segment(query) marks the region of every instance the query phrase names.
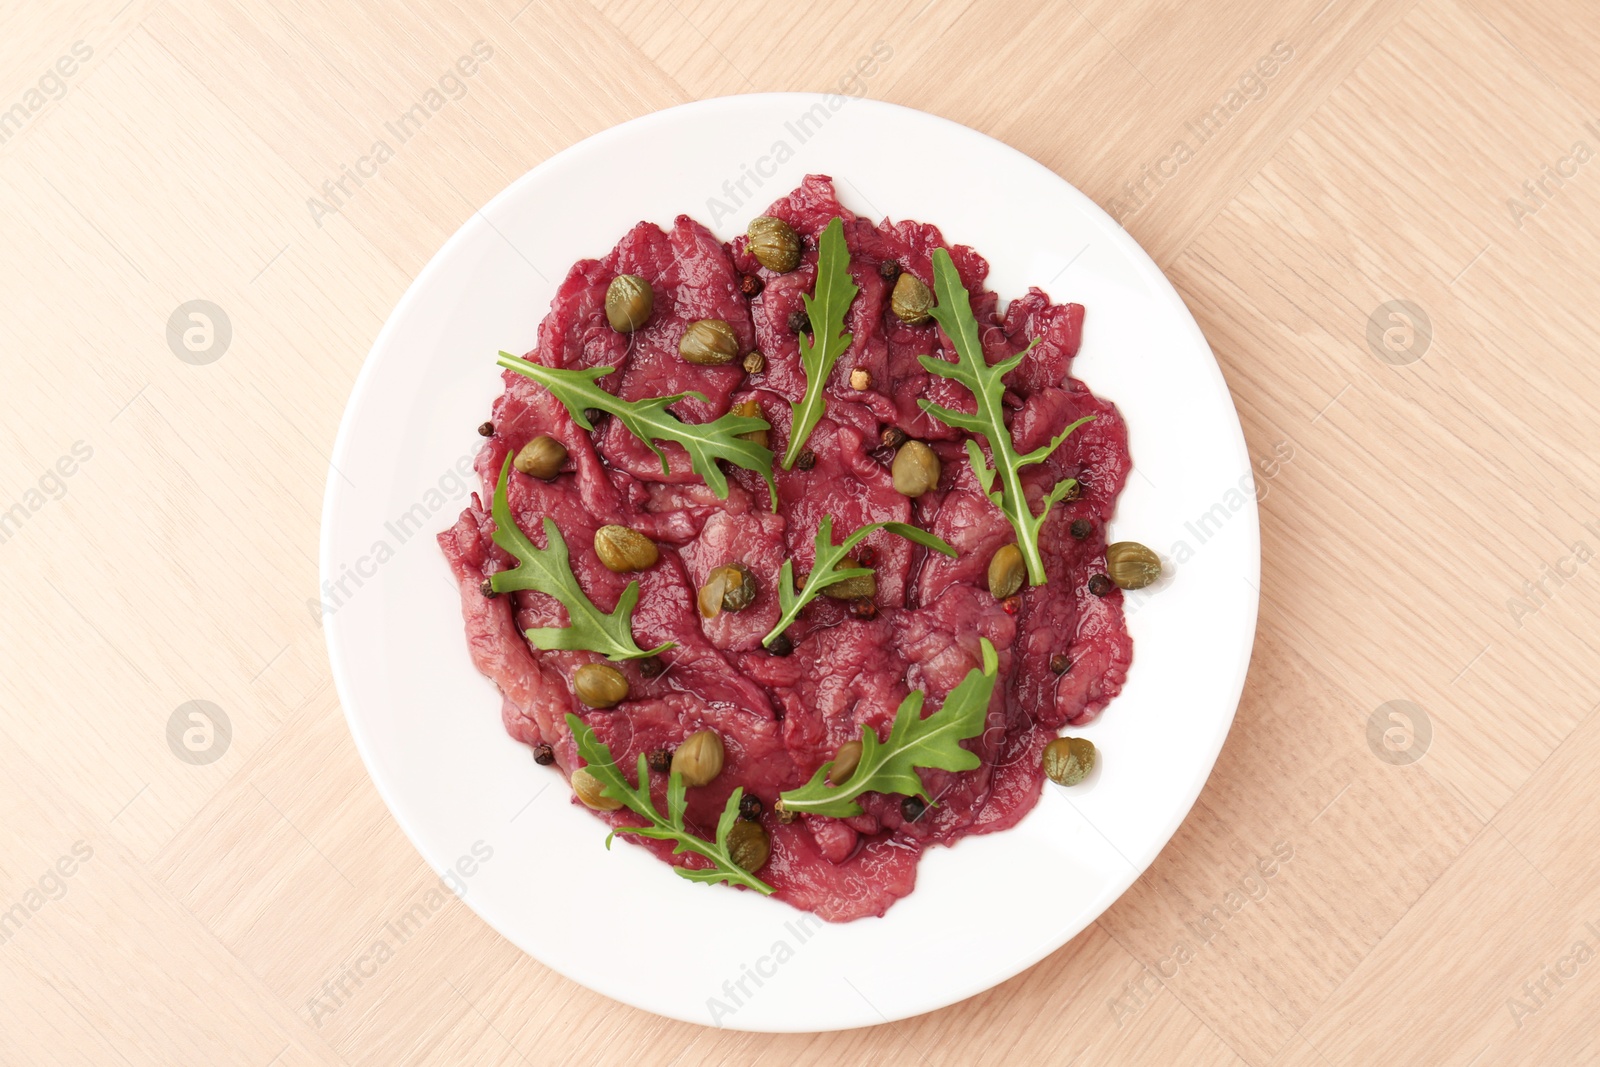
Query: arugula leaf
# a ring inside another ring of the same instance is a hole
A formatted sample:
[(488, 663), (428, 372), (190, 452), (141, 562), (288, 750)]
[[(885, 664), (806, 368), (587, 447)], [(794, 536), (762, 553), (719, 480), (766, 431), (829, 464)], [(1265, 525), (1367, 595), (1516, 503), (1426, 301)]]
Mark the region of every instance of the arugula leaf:
[(816, 533), (814, 565), (799, 593), (794, 592), (794, 573), (792, 560), (785, 560), (781, 567), (778, 589), (781, 612), (779, 621), (763, 639), (763, 646), (770, 645), (795, 619), (803, 607), (829, 586), (848, 579), (873, 574), (873, 569), (861, 567), (835, 568), (859, 542), (875, 530), (881, 528), (952, 557), (957, 554), (955, 549), (936, 535), (911, 525), (897, 522), (879, 522), (866, 525), (852, 532), (839, 547), (832, 544), (832, 516), (823, 516)]
[(601, 612), (581, 590), (571, 569), (566, 544), (553, 519), (546, 515), (542, 521), (548, 547), (539, 550), (517, 525), (508, 505), (507, 488), (511, 457), (507, 455), (493, 496), (494, 542), (519, 560), (519, 566), (493, 574), (489, 580), (493, 593), (533, 590), (552, 596), (567, 609), (571, 626), (527, 629), (528, 640), (542, 650), (585, 650), (600, 653), (615, 661), (648, 657), (675, 646), (671, 641), (650, 651), (639, 648), (631, 632), (631, 617), (641, 591), (637, 580), (629, 583), (611, 614)]
[(791, 405), (794, 411), (789, 442), (782, 461), (783, 470), (791, 469), (801, 453), (806, 440), (825, 411), (824, 389), (835, 362), (851, 343), (853, 335), (843, 332), (846, 313), (859, 290), (849, 271), (849, 253), (844, 237), (842, 220), (836, 216), (825, 228), (818, 241), (818, 256), (814, 295), (801, 295), (812, 329), (812, 337), (801, 334), (799, 343), (802, 366), (807, 376), (807, 386), (801, 403)]
[[(954, 343), (960, 361), (953, 363), (925, 354), (918, 359), (932, 374), (958, 381), (972, 393), (976, 403), (975, 415), (954, 411), (922, 398), (921, 408), (948, 425), (984, 436), (994, 461), (991, 467), (974, 439), (966, 441), (970, 464), (984, 492), (1012, 523), (1027, 568), (1030, 585), (1041, 585), (1047, 580), (1039, 547), (1039, 531), (1051, 508), (1077, 486), (1076, 478), (1061, 479), (1046, 495), (1041, 513), (1036, 516), (1030, 510), (1020, 480), (1021, 467), (1043, 462), (1075, 429), (1094, 418), (1088, 415), (1070, 424), (1046, 445), (1019, 456), (1002, 409), (1003, 377), (1018, 366), (1037, 341), (1015, 355), (991, 366), (986, 361), (968, 294), (948, 252), (937, 248), (932, 255), (937, 305), (930, 313)], [(998, 475), (1002, 491), (993, 490)]]
[(630, 834), (675, 842), (674, 854), (692, 852), (710, 860), (713, 865), (710, 869), (673, 868), (678, 875), (691, 881), (745, 886), (765, 895), (773, 893), (772, 887), (734, 863), (728, 845), (728, 836), (738, 816), (743, 787), (733, 790), (719, 820), (714, 841), (707, 841), (685, 830), (686, 791), (681, 775), (675, 772), (669, 776), (666, 817), (657, 812), (650, 794), (647, 757), (640, 753), (637, 771), (638, 786), (631, 785), (617, 766), (607, 745), (599, 741), (593, 730), (575, 714), (567, 713), (566, 720), (588, 769), (604, 786), (602, 794), (622, 802), (625, 806), (651, 823), (648, 827), (618, 827), (606, 839), (607, 848), (616, 834)]
[(990, 641), (981, 637), (982, 669), (973, 668), (945, 700), (940, 710), (922, 719), (923, 691), (910, 692), (899, 706), (887, 739), (880, 743), (873, 729), (862, 724), (862, 753), (856, 771), (840, 786), (827, 783), (832, 760), (820, 767), (806, 785), (780, 794), (778, 806), (783, 811), (844, 818), (863, 813), (856, 799), (865, 792), (893, 793), (929, 797), (916, 768), (933, 768), (956, 772), (979, 768), (980, 757), (958, 743), (984, 732), (987, 709), (997, 677), (998, 657)]
[(614, 372), (614, 367), (600, 366), (578, 370), (549, 367), (501, 351), (497, 365), (526, 376), (548, 389), (567, 409), (574, 422), (586, 430), (594, 430), (584, 411), (593, 408), (613, 415), (660, 458), (663, 473), (669, 473), (668, 457), (654, 441), (661, 440), (679, 443), (688, 453), (693, 467), (720, 500), (729, 494), (726, 475), (717, 464), (720, 459), (760, 474), (767, 482), (773, 511), (778, 506), (772, 471), (773, 454), (768, 448), (740, 436), (771, 428), (764, 419), (728, 413), (709, 423), (693, 424), (681, 421), (666, 407), (689, 396), (707, 402), (705, 395), (694, 390), (670, 396), (626, 401), (597, 386), (594, 380)]

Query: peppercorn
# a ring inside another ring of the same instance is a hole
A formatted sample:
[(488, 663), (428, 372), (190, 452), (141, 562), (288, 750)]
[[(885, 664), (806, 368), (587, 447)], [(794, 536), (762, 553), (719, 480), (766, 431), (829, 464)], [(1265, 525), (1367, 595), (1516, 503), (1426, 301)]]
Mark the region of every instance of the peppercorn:
[(1052, 656), (1050, 660), (1050, 668), (1052, 672), (1058, 675), (1064, 674), (1070, 670), (1072, 666), (1072, 661), (1065, 653), (1057, 653)]
[(853, 554), (856, 563), (864, 567), (872, 567), (876, 565), (877, 559), (877, 551), (872, 545), (859, 545)]
[(882, 431), (880, 439), (883, 447), (893, 450), (897, 450), (908, 441), (908, 435), (902, 430), (897, 427), (889, 426)]
[(492, 583), (489, 579), (485, 579), (480, 585), (480, 591), (484, 597), (493, 599), (499, 595), (492, 587)]
[(852, 390), (859, 391), (864, 391), (871, 388), (873, 384), (873, 378), (870, 371), (864, 367), (854, 367), (849, 377), (849, 383)]
[(810, 331), (810, 321), (807, 312), (801, 309), (790, 312), (786, 323), (791, 332), (797, 334)]
[(878, 609), (874, 601), (869, 598), (858, 598), (850, 601), (849, 610), (852, 617), (862, 621), (871, 621), (877, 617)]
[(1085, 519), (1080, 518), (1072, 521), (1069, 528), (1071, 536), (1075, 539), (1080, 540), (1084, 540), (1092, 533), (1093, 527), (1092, 523)]
[(1006, 614), (1011, 615), (1016, 615), (1020, 609), (1020, 595), (1013, 595), (1002, 600), (1002, 607)]
[(485, 421), (479, 426), (477, 431), (481, 437), (489, 437), (493, 435), (496, 430), (492, 421)]
[(648, 679), (658, 677), (665, 672), (666, 666), (658, 656), (650, 656), (637, 661), (638, 668), (642, 677)]
[(878, 269), (878, 273), (883, 280), (892, 284), (897, 280), (901, 272), (901, 267), (897, 261), (890, 259), (880, 262)]
[(764, 288), (764, 282), (757, 276), (753, 274), (746, 274), (741, 276), (740, 283), (740, 293), (747, 298), (752, 299), (760, 294)]
[(793, 642), (787, 635), (781, 633), (766, 647), (771, 655), (786, 657), (793, 652)]
[(809, 449), (804, 449), (798, 458), (797, 465), (801, 471), (810, 471), (815, 466), (816, 458), (815, 453)]
[(555, 760), (552, 746), (547, 743), (541, 742), (533, 745), (533, 758), (537, 765), (546, 766), (553, 764)]
[(591, 426), (597, 426), (605, 417), (606, 413), (600, 409), (594, 408), (586, 408), (583, 413), (585, 420), (589, 422)]
[(649, 769), (657, 773), (666, 774), (670, 773), (672, 753), (670, 749), (661, 748), (652, 750), (647, 753), (647, 762)]
[(1104, 597), (1115, 587), (1109, 576), (1102, 574), (1095, 574), (1088, 580), (1088, 590), (1094, 595)]
[(745, 356), (742, 365), (747, 374), (761, 374), (766, 368), (766, 361), (763, 353), (759, 351), (753, 351)]
[(901, 810), (903, 818), (909, 822), (917, 821), (925, 811), (927, 806), (920, 798), (913, 796), (906, 796), (901, 803)]
[(765, 805), (758, 796), (749, 793), (742, 795), (739, 806), (739, 817), (748, 821), (759, 821), (765, 809)]

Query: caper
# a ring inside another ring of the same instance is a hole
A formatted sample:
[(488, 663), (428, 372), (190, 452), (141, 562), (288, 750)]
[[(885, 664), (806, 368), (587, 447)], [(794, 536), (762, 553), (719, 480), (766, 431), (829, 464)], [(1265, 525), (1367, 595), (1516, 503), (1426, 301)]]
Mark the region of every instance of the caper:
[(613, 707), (628, 697), (629, 688), (626, 678), (612, 666), (596, 663), (589, 663), (579, 668), (574, 674), (573, 683), (574, 693), (582, 703), (592, 708), (605, 709)]
[(897, 450), (891, 469), (893, 488), (907, 497), (918, 497), (937, 487), (942, 471), (941, 462), (932, 449), (921, 441), (907, 440)]
[(609, 323), (614, 330), (623, 333), (630, 333), (642, 327), (651, 315), (654, 303), (653, 290), (645, 279), (637, 275), (623, 274), (614, 278), (608, 287), (605, 300), (605, 312)]
[(751, 221), (748, 228), (748, 250), (763, 267), (778, 273), (786, 273), (795, 270), (799, 264), (801, 256), (801, 242), (797, 233), (786, 221), (770, 216), (760, 216)]
[(522, 473), (546, 480), (553, 479), (559, 472), (567, 457), (567, 450), (561, 443), (546, 435), (539, 435), (532, 439), (519, 450), (513, 461), (514, 467)]
[(729, 831), (727, 842), (730, 857), (737, 866), (749, 872), (755, 872), (765, 865), (770, 855), (770, 838), (764, 827), (759, 822), (740, 819)]
[(706, 618), (714, 618), (723, 611), (739, 611), (751, 606), (759, 591), (758, 581), (742, 560), (712, 569), (699, 593), (698, 604), (701, 615)]
[(862, 743), (858, 741), (850, 741), (840, 746), (834, 757), (826, 779), (831, 785), (840, 786), (848, 781), (858, 767), (862, 752)]
[(1112, 581), (1121, 588), (1131, 590), (1146, 587), (1160, 578), (1162, 569), (1159, 555), (1139, 542), (1123, 541), (1108, 546), (1106, 550), (1107, 572)]
[(1092, 742), (1084, 738), (1057, 738), (1046, 746), (1043, 755), (1043, 767), (1046, 774), (1052, 781), (1064, 786), (1080, 784), (1093, 769), (1096, 759), (1096, 749)]
[[(754, 418), (762, 418), (763, 414), (757, 400), (751, 399), (733, 404), (729, 413), (739, 416)], [(764, 448), (769, 446), (769, 430), (765, 428), (736, 435), (741, 439), (750, 441)]]
[(988, 586), (991, 593), (997, 600), (1004, 600), (1016, 594), (1021, 588), (1027, 573), (1021, 551), (1017, 544), (1011, 542), (997, 550), (991, 558), (987, 573)]
[(596, 530), (593, 540), (594, 549), (602, 564), (612, 571), (617, 573), (641, 571), (654, 565), (659, 559), (658, 549), (648, 537), (628, 527), (619, 525), (604, 525)]
[(571, 782), (574, 792), (584, 805), (594, 810), (611, 811), (620, 809), (623, 805), (621, 800), (603, 794), (604, 784), (591, 772), (586, 768), (578, 768), (571, 774)]
[(721, 738), (714, 730), (702, 729), (690, 735), (672, 754), (671, 771), (680, 775), (686, 786), (693, 787), (704, 786), (716, 778), (723, 768), (725, 751)]
[[(823, 594), (833, 599), (854, 601), (874, 598), (877, 591), (876, 577), (875, 572), (847, 578), (822, 588)], [(861, 565), (855, 558), (847, 557), (835, 566), (836, 570), (857, 568)]]
[(690, 324), (681, 338), (678, 351), (681, 357), (689, 363), (706, 366), (719, 366), (732, 362), (738, 355), (739, 343), (734, 331), (725, 321), (713, 319), (702, 319)]
[(911, 273), (901, 273), (895, 283), (891, 297), (891, 310), (901, 321), (911, 325), (921, 325), (931, 320), (930, 310), (935, 306), (934, 295), (927, 285)]

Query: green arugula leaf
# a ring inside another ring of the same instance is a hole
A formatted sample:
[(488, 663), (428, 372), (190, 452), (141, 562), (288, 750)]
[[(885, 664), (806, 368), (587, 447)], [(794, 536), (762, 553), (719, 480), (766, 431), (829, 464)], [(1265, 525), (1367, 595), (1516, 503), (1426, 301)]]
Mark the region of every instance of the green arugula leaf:
[(578, 370), (548, 367), (501, 351), (497, 364), (528, 377), (549, 390), (567, 409), (574, 422), (587, 431), (595, 429), (584, 412), (591, 408), (612, 414), (660, 458), (663, 473), (669, 473), (669, 462), (663, 450), (654, 443), (659, 440), (675, 442), (687, 450), (693, 468), (720, 499), (726, 499), (729, 492), (726, 476), (718, 465), (719, 459), (758, 473), (767, 481), (772, 509), (776, 510), (777, 500), (772, 471), (773, 454), (768, 448), (740, 436), (771, 428), (764, 419), (728, 413), (705, 425), (682, 422), (667, 407), (688, 396), (707, 402), (705, 395), (696, 391), (627, 402), (594, 384), (598, 378), (615, 372), (613, 367), (601, 366)]
[[(981, 487), (1012, 524), (1027, 568), (1030, 586), (1044, 584), (1046, 577), (1039, 547), (1039, 531), (1051, 508), (1077, 486), (1076, 478), (1062, 479), (1047, 493), (1039, 516), (1030, 511), (1020, 480), (1021, 467), (1042, 462), (1075, 430), (1094, 417), (1089, 415), (1074, 422), (1045, 445), (1023, 455), (1018, 455), (1002, 409), (1003, 377), (1018, 366), (1037, 341), (1012, 357), (990, 366), (986, 361), (970, 299), (948, 252), (937, 248), (932, 255), (937, 306), (930, 312), (954, 344), (960, 361), (953, 363), (925, 354), (918, 359), (932, 374), (958, 381), (972, 393), (976, 403), (976, 414), (959, 413), (922, 398), (921, 408), (948, 425), (984, 436), (994, 461), (990, 467), (975, 440), (967, 440), (968, 459)], [(1001, 484), (1000, 492), (993, 489), (997, 476)]]
[(675, 842), (674, 854), (692, 852), (712, 861), (711, 869), (673, 868), (680, 877), (697, 882), (742, 885), (768, 896), (774, 888), (735, 864), (728, 846), (728, 836), (738, 816), (743, 790), (737, 787), (728, 800), (718, 824), (714, 841), (707, 841), (685, 830), (686, 791), (681, 775), (675, 772), (669, 776), (666, 817), (655, 808), (649, 789), (649, 771), (646, 756), (640, 753), (637, 771), (637, 786), (631, 784), (616, 765), (608, 746), (599, 741), (593, 730), (576, 715), (568, 712), (566, 720), (588, 769), (604, 786), (602, 794), (617, 800), (652, 824), (646, 827), (618, 827), (605, 839), (608, 849), (615, 834), (630, 834)]
[(794, 411), (789, 441), (782, 462), (783, 470), (791, 469), (803, 450), (804, 444), (825, 410), (824, 389), (836, 361), (852, 342), (852, 335), (843, 331), (846, 312), (859, 291), (849, 270), (850, 255), (844, 237), (842, 220), (837, 217), (830, 221), (819, 238), (817, 268), (813, 295), (801, 295), (812, 330), (812, 337), (801, 334), (799, 343), (802, 366), (807, 376), (807, 385), (801, 403), (791, 405)]
[(832, 516), (823, 516), (815, 537), (815, 561), (804, 586), (797, 594), (794, 590), (794, 572), (792, 560), (785, 560), (781, 567), (778, 589), (781, 612), (779, 621), (763, 639), (763, 646), (770, 645), (795, 619), (803, 607), (829, 586), (848, 579), (873, 574), (873, 569), (860, 566), (835, 569), (863, 539), (875, 530), (881, 528), (952, 557), (957, 554), (955, 549), (936, 535), (914, 526), (897, 522), (881, 522), (869, 524), (854, 531), (838, 546), (832, 545)]
[(526, 636), (538, 649), (590, 650), (617, 661), (651, 656), (675, 646), (671, 641), (650, 651), (638, 647), (631, 632), (631, 618), (640, 593), (639, 582), (631, 581), (619, 599), (615, 610), (608, 614), (600, 611), (579, 587), (571, 569), (567, 546), (553, 519), (546, 515), (542, 521), (548, 547), (539, 550), (517, 525), (508, 505), (507, 488), (511, 457), (506, 457), (492, 501), (492, 516), (495, 523), (494, 542), (520, 562), (516, 567), (493, 574), (489, 580), (493, 593), (533, 590), (553, 596), (568, 610), (570, 626), (527, 629)]
[(981, 762), (979, 756), (958, 744), (984, 732), (988, 706), (997, 678), (998, 657), (990, 641), (981, 637), (982, 669), (973, 668), (948, 696), (940, 710), (922, 719), (923, 691), (911, 691), (899, 706), (887, 739), (880, 743), (873, 729), (862, 724), (862, 752), (857, 768), (842, 785), (830, 785), (827, 780), (832, 760), (820, 767), (806, 785), (780, 794), (778, 806), (782, 811), (844, 818), (863, 813), (856, 799), (866, 792), (893, 793), (930, 799), (916, 768), (932, 768), (955, 772), (977, 769)]

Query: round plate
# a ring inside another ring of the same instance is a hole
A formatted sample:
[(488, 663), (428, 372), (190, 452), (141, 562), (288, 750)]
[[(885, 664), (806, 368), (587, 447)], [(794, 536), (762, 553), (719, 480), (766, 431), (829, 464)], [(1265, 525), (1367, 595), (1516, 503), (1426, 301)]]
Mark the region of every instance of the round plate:
[[(710, 100), (642, 117), (585, 140), (535, 168), (474, 214), (418, 276), (377, 338), (344, 414), (325, 497), (321, 551), (323, 617), (335, 681), (358, 748), (382, 796), (422, 855), (486, 922), (538, 960), (599, 993), (678, 1020), (757, 1031), (812, 1031), (875, 1024), (932, 1010), (986, 990), (1055, 951), (1103, 912), (1153, 860), (1186, 815), (1210, 772), (1233, 717), (1249, 660), (1258, 600), (1259, 538), (1252, 468), (1229, 392), (1197, 324), (1155, 264), (1106, 213), (1055, 174), (1004, 144), (947, 120), (877, 101), (772, 93)], [(559, 282), (576, 259), (602, 256), (640, 218), (664, 224), (687, 212), (727, 239), (810, 172), (832, 175), (842, 200), (859, 214), (926, 220), (987, 257), (1002, 302), (1035, 285), (1088, 309), (1076, 374), (1125, 414), (1135, 464), (1111, 533), (1151, 545), (1166, 558), (1171, 577), (1126, 599), (1135, 655), (1125, 690), (1083, 734), (1100, 747), (1101, 769), (1072, 790), (1052, 786), (1017, 828), (925, 852), (914, 892), (882, 917), (836, 926), (755, 894), (689, 883), (630, 843), (604, 848), (605, 827), (571, 801), (564, 780), (502, 731), (499, 693), (469, 663), (457, 592), (434, 538), (468, 503), (477, 426), (501, 388), (496, 351), (528, 351)], [(663, 952), (664, 937), (695, 930), (694, 952)]]

